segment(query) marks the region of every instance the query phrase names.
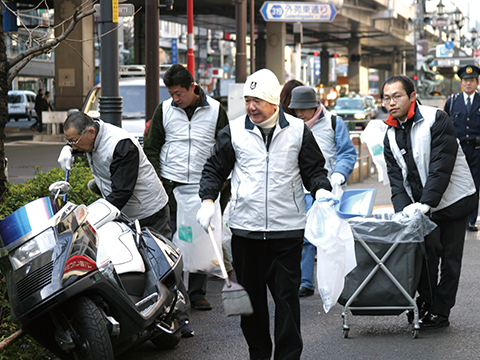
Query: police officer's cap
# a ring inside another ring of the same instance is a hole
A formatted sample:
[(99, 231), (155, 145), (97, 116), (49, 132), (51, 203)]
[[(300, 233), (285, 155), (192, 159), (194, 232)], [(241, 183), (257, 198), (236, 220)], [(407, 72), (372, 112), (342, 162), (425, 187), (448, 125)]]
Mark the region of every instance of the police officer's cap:
[(478, 77), (480, 73), (480, 69), (478, 66), (472, 65), (468, 65), (461, 68), (457, 71), (457, 75), (462, 79), (467, 78), (478, 78)]

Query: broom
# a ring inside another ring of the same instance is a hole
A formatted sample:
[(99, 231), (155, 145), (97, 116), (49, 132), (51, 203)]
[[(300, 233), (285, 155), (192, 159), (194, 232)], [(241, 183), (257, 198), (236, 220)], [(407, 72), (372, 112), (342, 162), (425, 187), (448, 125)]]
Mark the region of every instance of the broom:
[(227, 316), (244, 315), (251, 315), (254, 311), (248, 294), (242, 286), (234, 282), (232, 282), (228, 276), (226, 269), (212, 230), (210, 224), (208, 227), (208, 233), (212, 242), (212, 244), (219, 262), (220, 267), (225, 284), (222, 290), (222, 298), (225, 312)]

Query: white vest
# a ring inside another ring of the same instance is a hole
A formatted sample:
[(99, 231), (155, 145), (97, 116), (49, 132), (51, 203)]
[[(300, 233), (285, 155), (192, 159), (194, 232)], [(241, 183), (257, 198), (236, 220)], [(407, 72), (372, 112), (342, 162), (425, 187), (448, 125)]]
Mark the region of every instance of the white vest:
[(232, 174), (231, 184), (230, 227), (235, 229), (260, 232), (297, 230), (305, 228), (305, 208), (303, 187), (298, 160), (299, 155), (302, 145), (305, 122), (292, 116), (284, 114), (290, 124), (282, 129), (277, 121), (268, 152), (260, 131), (256, 125), (251, 129), (245, 129), (245, 115), (230, 122), (231, 139), (236, 159)]
[[(418, 170), (422, 185), (425, 186), (428, 177), (429, 171), (431, 147), (431, 126), (435, 123), (436, 113), (440, 109), (432, 107), (419, 105), (418, 108), (423, 118), (412, 125), (410, 134), (412, 146), (413, 157)], [(460, 144), (458, 144), (457, 156), (451, 176), (450, 181), (437, 207), (430, 209), (434, 212), (450, 206), (459, 200), (475, 193), (475, 186), (464, 154), (461, 148)], [(412, 201), (414, 201), (410, 184), (407, 179), (408, 172), (406, 163), (396, 142), (395, 129), (391, 127), (387, 130), (387, 134), (392, 152), (394, 157), (402, 171), (404, 187)]]
[(310, 128), (318, 144), (325, 159), (325, 163), (324, 167), (328, 170), (328, 177), (330, 178), (332, 172), (335, 167), (336, 161), (336, 157), (337, 149), (335, 139), (335, 131), (332, 127), (331, 116), (332, 116), (330, 112), (324, 112), (325, 116), (318, 121)]
[(125, 206), (120, 210), (125, 213), (129, 218), (141, 220), (156, 213), (166, 205), (168, 201), (167, 195), (153, 167), (148, 160), (136, 138), (132, 136), (124, 130), (113, 125), (105, 123), (99, 119), (98, 123), (99, 129), (92, 152), (87, 154), (92, 174), (104, 198), (112, 192), (110, 168), (112, 161), (115, 148), (120, 140), (129, 139), (138, 147), (140, 159), (138, 175), (133, 194)]
[(165, 131), (165, 143), (162, 147), (160, 155), (160, 162), (161, 176), (167, 179), (189, 184), (199, 183), (201, 178), (201, 173), (206, 160), (211, 156), (215, 142), (215, 134), (219, 111), (219, 102), (208, 96), (206, 105), (196, 109), (190, 121), (182, 108), (173, 105), (172, 99), (165, 100), (162, 105), (163, 113), (163, 124)]

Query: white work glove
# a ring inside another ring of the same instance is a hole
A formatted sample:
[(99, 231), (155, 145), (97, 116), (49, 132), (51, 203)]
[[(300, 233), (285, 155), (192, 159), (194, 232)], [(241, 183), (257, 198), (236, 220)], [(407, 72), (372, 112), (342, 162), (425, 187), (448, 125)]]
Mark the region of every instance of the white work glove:
[(202, 226), (205, 231), (208, 232), (208, 227), (209, 225), (213, 228), (211, 229), (214, 230), (213, 219), (214, 219), (215, 211), (215, 206), (214, 202), (208, 201), (204, 201), (206, 202), (202, 202), (201, 206), (197, 213), (196, 219), (198, 223)]
[(331, 192), (324, 189), (320, 189), (316, 191), (315, 196), (315, 200), (324, 200), (328, 201), (333, 200), (334, 195)]
[(414, 203), (407, 206), (403, 209), (403, 215), (407, 217), (412, 217), (414, 213), (418, 210), (419, 211), (423, 214), (425, 214), (430, 210), (430, 206), (425, 204), (420, 203), (416, 202), (418, 203)]
[(72, 148), (69, 146), (64, 146), (61, 151), (57, 160), (64, 171), (70, 170), (72, 165), (74, 161), (72, 154)]
[(344, 181), (346, 180), (344, 176), (344, 175), (340, 174), (342, 173), (335, 172), (331, 174), (331, 183), (333, 187), (336, 184), (341, 185), (346, 182)]

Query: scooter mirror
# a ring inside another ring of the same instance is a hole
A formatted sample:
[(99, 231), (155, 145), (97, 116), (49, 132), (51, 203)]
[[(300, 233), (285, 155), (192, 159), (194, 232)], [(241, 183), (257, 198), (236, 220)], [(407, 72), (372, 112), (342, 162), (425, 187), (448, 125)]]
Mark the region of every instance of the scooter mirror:
[(65, 181), (59, 181), (54, 183), (49, 186), (49, 192), (56, 197), (65, 195), (69, 192), (71, 187), (69, 183)]

